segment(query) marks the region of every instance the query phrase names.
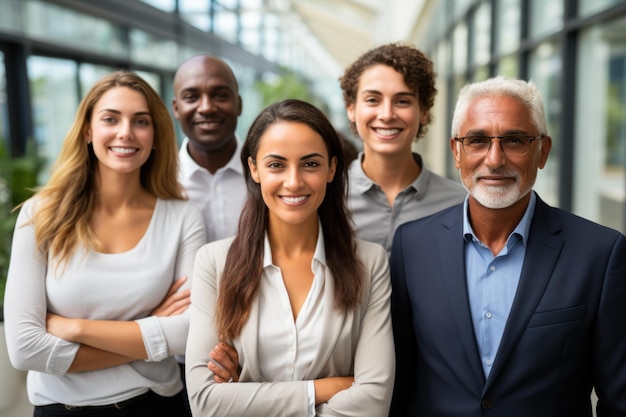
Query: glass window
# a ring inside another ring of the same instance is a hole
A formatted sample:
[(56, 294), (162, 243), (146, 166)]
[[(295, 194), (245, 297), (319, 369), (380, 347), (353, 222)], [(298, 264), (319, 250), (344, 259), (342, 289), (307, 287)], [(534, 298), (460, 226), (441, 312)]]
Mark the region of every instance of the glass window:
[(475, 65), (484, 65), (488, 63), (490, 59), (491, 29), (491, 8), (490, 4), (486, 2), (482, 2), (475, 14), (473, 24), (474, 30), (472, 42), (473, 42), (473, 52), (472, 63)]
[(589, 15), (603, 10), (609, 7), (618, 3), (622, 3), (624, 0), (579, 0), (579, 14), (583, 16)]
[(79, 96), (82, 98), (93, 85), (100, 79), (109, 73), (115, 70), (115, 68), (111, 67), (88, 64), (81, 64), (79, 68), (79, 75), (80, 89)]
[(34, 1), (23, 2), (25, 17), (25, 29), (26, 33), (36, 39), (40, 39), (46, 42), (58, 41), (65, 46), (89, 52), (99, 52), (111, 56), (126, 57), (127, 44), (124, 29), (105, 20), (77, 12), (55, 5), (32, 0)]
[(547, 42), (538, 46), (532, 53), (530, 59), (530, 79), (533, 80), (542, 93), (547, 123), (547, 133), (552, 139), (552, 147), (548, 161), (544, 169), (540, 170), (534, 187), (542, 198), (551, 205), (558, 206), (558, 181), (560, 172), (559, 163), (559, 152), (562, 146), (562, 140), (560, 131), (561, 113), (562, 104), (561, 99), (561, 92), (562, 64), (559, 44)]
[(172, 12), (175, 10), (176, 4), (176, 0), (140, 0), (158, 9), (168, 12)]
[(497, 72), (496, 70), (497, 75), (501, 75), (513, 78), (519, 77), (519, 63), (517, 55), (514, 54), (504, 57), (498, 62), (497, 67)]
[(467, 69), (468, 43), (468, 34), (467, 25), (463, 22), (458, 24), (453, 33), (453, 71), (454, 74), (463, 74)]
[(8, 106), (6, 88), (6, 79), (4, 59), (4, 53), (0, 50), (0, 141), (6, 145), (7, 149), (10, 145), (9, 136), (9, 127)]
[(77, 65), (73, 61), (35, 56), (30, 56), (27, 61), (27, 68), (29, 76), (34, 136), (40, 156), (45, 158), (46, 166), (43, 170), (39, 179), (41, 183), (46, 182), (49, 174), (49, 168), (55, 160), (67, 133), (73, 121), (78, 104), (77, 77)]
[(521, 6), (519, 0), (496, 0), (496, 14), (495, 25), (496, 35), (494, 41), (496, 53), (501, 54), (509, 53), (515, 51), (518, 47), (520, 39)]
[(214, 24), (213, 32), (220, 37), (232, 43), (237, 43), (238, 31), (238, 14), (229, 10), (222, 9), (215, 11)]
[(535, 38), (558, 31), (563, 27), (564, 5), (564, 0), (553, 0), (549, 1), (543, 0), (530, 0), (530, 19), (529, 24), (531, 37)]
[(582, 216), (626, 233), (626, 117), (626, 38), (622, 35), (626, 29), (626, 18), (602, 25), (595, 26), (581, 33), (577, 67), (577, 77), (576, 89), (578, 96), (576, 101), (575, 146), (574, 166), (578, 168), (575, 171), (573, 211)]
[(19, 9), (15, 6), (14, 2), (8, 1), (0, 1), (0, 27), (4, 31), (19, 31), (21, 28), (21, 14), (19, 13)]
[(130, 33), (130, 56), (133, 61), (137, 63), (141, 63), (146, 65), (159, 67), (165, 69), (175, 70), (178, 56), (177, 53), (177, 43), (173, 40), (160, 39), (144, 31), (136, 29), (132, 29)]
[(182, 18), (190, 24), (203, 31), (212, 31), (210, 16), (210, 0), (178, 0), (179, 12)]

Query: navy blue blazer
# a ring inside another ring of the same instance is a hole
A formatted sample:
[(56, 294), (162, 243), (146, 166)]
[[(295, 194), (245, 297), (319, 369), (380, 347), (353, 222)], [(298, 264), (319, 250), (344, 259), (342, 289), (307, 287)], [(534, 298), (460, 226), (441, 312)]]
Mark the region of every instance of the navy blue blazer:
[(626, 416), (626, 237), (621, 233), (549, 206), (538, 198), (529, 233), (528, 244), (518, 287), (500, 345), (489, 376), (485, 379), (473, 330), (466, 283), (462, 226), (462, 205), (455, 206), (426, 218), (407, 223), (399, 227), (394, 237), (390, 262), (392, 281), (392, 311), (397, 363), (395, 388), (390, 416), (449, 417), (497, 416), (502, 417), (592, 417), (591, 390), (594, 386), (599, 398), (597, 412), (599, 417)]

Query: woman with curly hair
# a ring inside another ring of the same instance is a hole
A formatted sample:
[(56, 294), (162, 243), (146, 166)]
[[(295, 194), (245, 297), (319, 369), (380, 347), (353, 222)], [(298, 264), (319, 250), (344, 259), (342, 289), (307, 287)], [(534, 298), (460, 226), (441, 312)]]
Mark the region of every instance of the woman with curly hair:
[(194, 268), (190, 328), (186, 358), (188, 391), (193, 414), (200, 416), (281, 416), (285, 417), (330, 416), (380, 417), (388, 414), (395, 372), (393, 338), (389, 313), (390, 283), (386, 251), (379, 245), (354, 239), (345, 202), (346, 168), (341, 142), (328, 119), (314, 106), (298, 100), (285, 100), (263, 110), (253, 123), (243, 146), (241, 157), (248, 191), (237, 234), (234, 238), (210, 243), (199, 250)]
[(202, 215), (184, 199), (177, 178), (177, 148), (172, 121), (165, 105), (156, 92), (135, 73), (119, 71), (109, 74), (95, 84), (82, 101), (47, 184), (22, 205), (15, 229), (5, 297), (5, 323), (9, 356), (14, 367), (29, 371), (27, 389), (36, 417), (72, 415), (129, 416), (183, 415), (182, 384), (175, 354), (184, 354), (189, 315), (183, 313), (189, 302), (188, 283), (178, 277), (191, 276), (196, 250), (206, 242)]
[(432, 119), (431, 110), (436, 92), (433, 64), (422, 52), (411, 46), (398, 43), (381, 45), (365, 53), (346, 69), (340, 80), (345, 105), (352, 129), (363, 141), (363, 150), (350, 166), (349, 205), (356, 227), (356, 237), (382, 244), (390, 252), (393, 233), (400, 224), (423, 217), (463, 201), (466, 192), (460, 183), (441, 177), (428, 169), (420, 155), (412, 151), (412, 144), (424, 135)]

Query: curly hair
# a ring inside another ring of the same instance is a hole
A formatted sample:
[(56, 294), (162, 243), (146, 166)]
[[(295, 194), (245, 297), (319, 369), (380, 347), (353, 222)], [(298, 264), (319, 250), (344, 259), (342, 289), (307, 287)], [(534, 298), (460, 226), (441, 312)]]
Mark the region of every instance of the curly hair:
[[(434, 103), (434, 99), (437, 92), (435, 85), (436, 74), (434, 70), (432, 61), (421, 51), (410, 45), (398, 42), (379, 46), (363, 54), (351, 65), (345, 71), (343, 76), (339, 78), (344, 101), (346, 107), (355, 103), (361, 76), (365, 70), (372, 66), (381, 64), (389, 66), (403, 75), (405, 84), (418, 96), (420, 107), (424, 110), (430, 110)], [(427, 122), (419, 127), (416, 138), (422, 137), (426, 132), (426, 125), (430, 124), (433, 116), (429, 113)], [(355, 124), (351, 122), (351, 128), (355, 134), (357, 133)]]

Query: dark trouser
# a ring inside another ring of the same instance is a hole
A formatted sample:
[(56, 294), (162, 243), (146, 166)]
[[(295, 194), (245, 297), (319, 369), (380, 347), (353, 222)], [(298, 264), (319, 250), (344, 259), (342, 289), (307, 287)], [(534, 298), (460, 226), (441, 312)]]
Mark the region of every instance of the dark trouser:
[(115, 404), (100, 406), (71, 407), (60, 404), (55, 404), (43, 406), (35, 406), (33, 417), (59, 417), (64, 416), (81, 417), (85, 416), (96, 417), (153, 417), (157, 416), (170, 417), (175, 417), (184, 416), (186, 412), (183, 405), (183, 391), (171, 397), (167, 397), (161, 396), (149, 390), (148, 392), (132, 399)]
[(181, 417), (192, 417), (191, 409), (190, 408), (187, 390), (186, 379), (185, 368), (185, 364), (179, 362), (179, 366), (182, 380), (183, 384), (182, 397), (183, 408), (186, 410), (186, 414), (181, 414)]

